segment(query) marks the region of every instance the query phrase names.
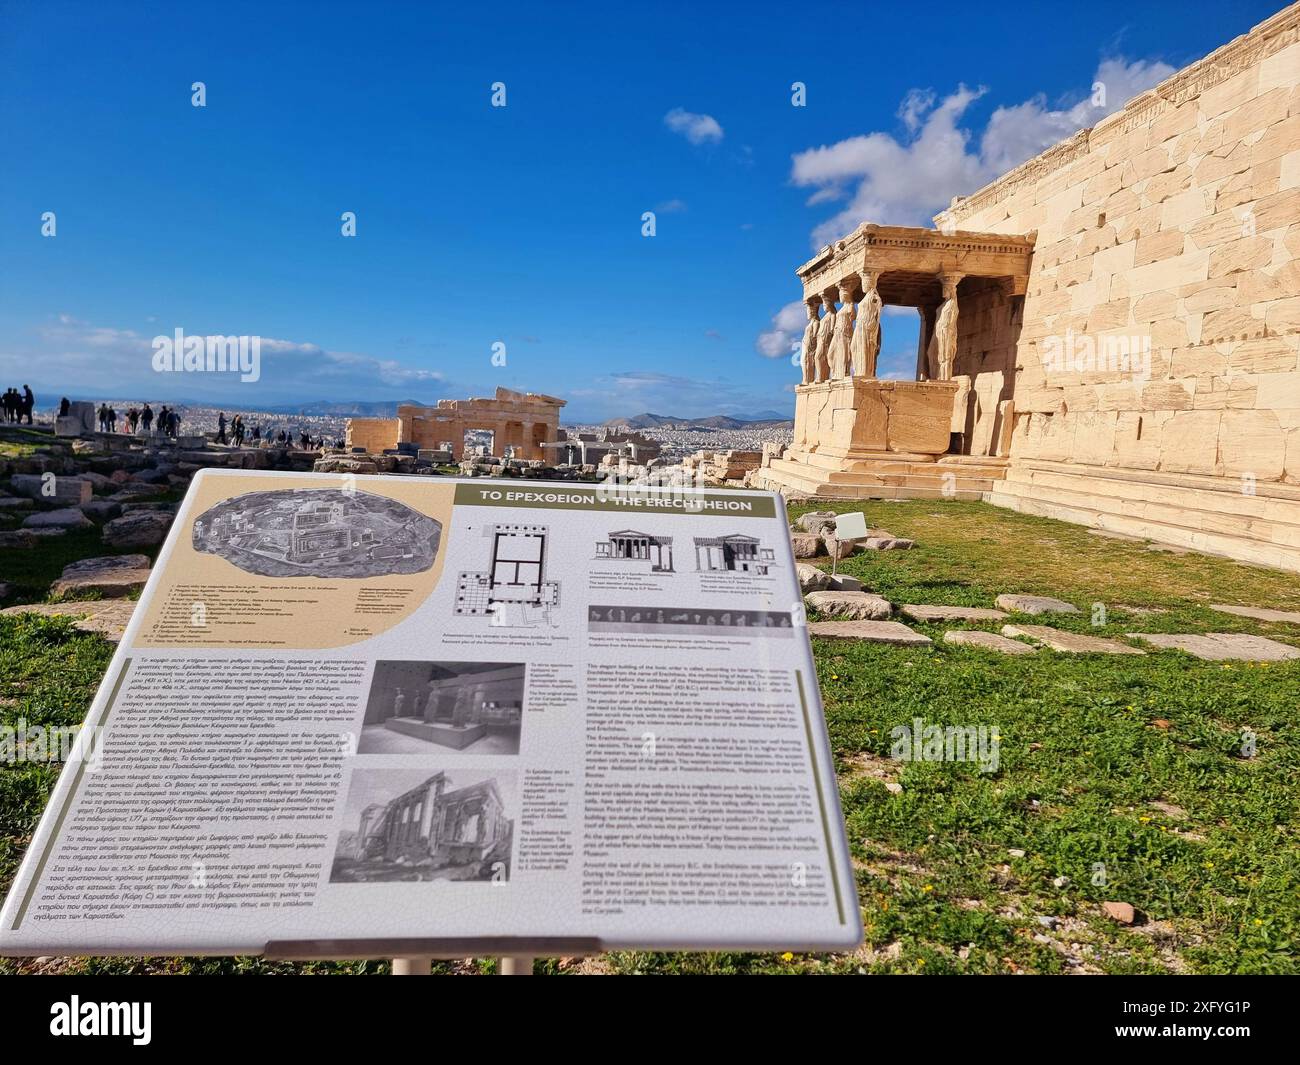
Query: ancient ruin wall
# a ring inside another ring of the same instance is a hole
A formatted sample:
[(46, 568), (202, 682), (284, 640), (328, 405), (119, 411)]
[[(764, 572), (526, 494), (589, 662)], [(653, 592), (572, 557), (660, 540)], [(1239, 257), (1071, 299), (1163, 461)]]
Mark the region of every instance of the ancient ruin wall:
[(396, 448), (398, 440), (398, 423), (396, 419), (371, 418), (349, 418), (346, 427), (346, 443), (349, 448), (362, 448), (371, 453), (381, 453), (386, 450)]
[[(1038, 233), (1018, 344), (1012, 467), (1035, 462), (1067, 463), (1113, 471), (1142, 471), (1167, 484), (1166, 475), (1238, 481), (1247, 486), (1300, 484), (1300, 48), (1300, 5), (1294, 5), (1175, 75), (1090, 130), (1061, 143), (954, 206), (935, 222), (977, 232)], [(1198, 507), (1242, 512), (1240, 507), (1196, 501)], [(1098, 487), (1081, 468), (1081, 494)], [(1023, 479), (1011, 476), (1008, 490), (1024, 492)]]

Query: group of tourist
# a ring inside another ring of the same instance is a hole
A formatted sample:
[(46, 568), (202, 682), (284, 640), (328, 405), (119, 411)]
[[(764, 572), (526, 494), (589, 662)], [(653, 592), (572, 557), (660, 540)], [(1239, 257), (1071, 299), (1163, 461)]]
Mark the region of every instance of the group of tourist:
[(29, 386), (24, 384), (21, 392), (13, 387), (8, 388), (0, 398), (0, 405), (2, 405), (4, 423), (19, 424), (25, 421), (29, 425), (33, 424), (33, 411), (35, 403), (35, 397)]
[[(173, 438), (179, 435), (180, 415), (165, 405), (156, 414), (147, 402), (140, 408), (133, 406), (126, 411), (124, 418), (124, 432), (134, 436), (137, 432), (152, 433), (156, 420), (158, 432)], [(98, 408), (96, 416), (99, 432), (116, 433), (118, 429), (118, 411), (105, 402)], [(69, 416), (71, 408), (70, 402), (65, 396), (60, 403), (59, 416)]]
[[(216, 443), (225, 445), (232, 444), (237, 448), (243, 447), (246, 441), (253, 447), (260, 447), (263, 438), (260, 425), (254, 425), (251, 430), (247, 429), (242, 414), (237, 414), (228, 420), (224, 411), (218, 414)], [(267, 433), (266, 445), (287, 448), (297, 447), (306, 450), (321, 450), (329, 446), (324, 436), (314, 438), (305, 430), (300, 430), (296, 439), (292, 430), (281, 429), (276, 433)], [(341, 440), (336, 446), (342, 446)]]

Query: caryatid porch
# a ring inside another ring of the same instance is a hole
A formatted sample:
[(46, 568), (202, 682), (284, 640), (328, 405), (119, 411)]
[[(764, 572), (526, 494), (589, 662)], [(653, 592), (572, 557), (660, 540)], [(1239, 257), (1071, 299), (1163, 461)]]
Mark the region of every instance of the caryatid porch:
[[(795, 426), (791, 446), (779, 457), (768, 456), (756, 481), (765, 487), (790, 489), (803, 495), (844, 496), (977, 495), (1004, 465), (1012, 421), (1017, 339), (1034, 237), (865, 224), (797, 269), (808, 317), (800, 354), (802, 381), (796, 388)], [(880, 319), (887, 305), (916, 308), (920, 318), (915, 380), (881, 380), (876, 376), (881, 342)]]

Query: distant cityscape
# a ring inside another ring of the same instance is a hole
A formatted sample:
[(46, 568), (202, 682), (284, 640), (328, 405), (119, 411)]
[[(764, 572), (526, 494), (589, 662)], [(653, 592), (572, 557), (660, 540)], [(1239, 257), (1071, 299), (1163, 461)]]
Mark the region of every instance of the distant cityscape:
[[(590, 432), (603, 436), (605, 430), (621, 427), (632, 429), (662, 445), (662, 458), (675, 462), (700, 450), (718, 451), (733, 450), (761, 452), (765, 443), (789, 444), (794, 423), (790, 420), (778, 420), (774, 412), (763, 412), (764, 416), (746, 420), (720, 414), (696, 419), (650, 414), (641, 414), (594, 424), (578, 423), (562, 425), (571, 435)], [(228, 420), (241, 413), (249, 430), (259, 425), (263, 438), (274, 437), (281, 429), (295, 437), (304, 432), (332, 443), (343, 440), (347, 419), (359, 416), (380, 416), (395, 413), (397, 404), (366, 403), (362, 404), (313, 404), (303, 411), (293, 412), (178, 404), (167, 404), (178, 412), (186, 434), (216, 434), (219, 414), (224, 413)], [(97, 408), (104, 401), (122, 417), (131, 407), (142, 408), (145, 400), (124, 398), (95, 400)], [(57, 407), (38, 400), (37, 418), (52, 423)], [(473, 443), (491, 447), (491, 433), (476, 435)], [(156, 411), (163, 401), (156, 398), (149, 401)]]

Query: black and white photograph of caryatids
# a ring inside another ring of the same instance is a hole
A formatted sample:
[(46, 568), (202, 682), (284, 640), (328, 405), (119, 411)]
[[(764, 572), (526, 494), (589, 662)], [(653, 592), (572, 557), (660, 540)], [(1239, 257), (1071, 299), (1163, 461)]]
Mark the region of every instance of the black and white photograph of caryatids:
[(516, 755), (520, 749), (526, 665), (521, 663), (387, 660), (376, 662), (357, 750), (362, 754), (428, 754), (432, 748), (483, 755)]
[(437, 770), (423, 769), (408, 770), (378, 769), (353, 772), (330, 877), (332, 883), (444, 881), (502, 881), (509, 880), (516, 804), (516, 779), (513, 771)]

